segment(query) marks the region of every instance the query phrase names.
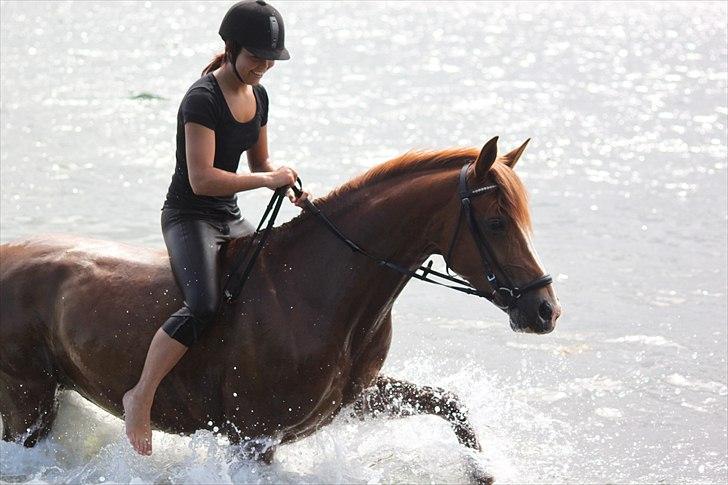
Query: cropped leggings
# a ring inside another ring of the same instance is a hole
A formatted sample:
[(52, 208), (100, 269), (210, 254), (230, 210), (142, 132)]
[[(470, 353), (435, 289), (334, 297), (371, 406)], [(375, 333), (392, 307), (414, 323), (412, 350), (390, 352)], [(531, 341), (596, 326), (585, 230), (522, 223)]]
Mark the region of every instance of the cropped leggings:
[(166, 207), (162, 211), (161, 222), (163, 235), (175, 280), (184, 297), (184, 305), (167, 319), (162, 327), (168, 335), (188, 347), (197, 341), (206, 326), (210, 324), (216, 315), (221, 301), (221, 287), (220, 251), (224, 244), (235, 238), (251, 234), (255, 228), (244, 218), (232, 218), (227, 220)]

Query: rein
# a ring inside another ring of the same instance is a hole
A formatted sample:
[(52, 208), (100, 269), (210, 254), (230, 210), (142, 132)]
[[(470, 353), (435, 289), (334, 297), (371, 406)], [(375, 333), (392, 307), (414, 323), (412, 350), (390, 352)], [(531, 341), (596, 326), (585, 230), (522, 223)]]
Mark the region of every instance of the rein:
[[(284, 198), (289, 187), (285, 186), (276, 189), (267, 206), (257, 228), (245, 250), (239, 251), (232, 271), (227, 275), (227, 279), (223, 290), (223, 297), (227, 303), (231, 303), (235, 301), (239, 295), (253, 268), (254, 264), (270, 233), (281, 206)], [(270, 218), (264, 230), (260, 230), (270, 213)], [(297, 194), (301, 194), (301, 189), (294, 187)], [(245, 268), (241, 273), (241, 269), (247, 260), (247, 264)], [(301, 181), (297, 177), (297, 181), (301, 186)], [(254, 248), (257, 239), (257, 246)]]
[[(353, 251), (367, 257), (381, 266), (389, 268), (402, 274), (416, 279), (487, 299), (506, 312), (515, 306), (519, 298), (525, 293), (552, 284), (551, 275), (544, 275), (519, 288), (513, 285), (502, 270), (503, 279), (499, 282), (492, 268), (498, 266), (490, 246), (477, 225), (470, 199), (496, 189), (495, 184), (470, 191), (467, 187), (466, 176), (469, 164), (463, 165), (459, 180), (459, 195), (461, 199), (461, 209), (456, 230), (453, 236), (446, 260), (449, 269), (449, 259), (458, 234), (463, 213), (465, 213), (482, 260), (485, 277), (493, 289), (490, 294), (477, 289), (464, 280), (432, 269), (433, 261), (429, 261), (426, 266), (420, 266), (416, 269), (412, 270), (396, 263), (372, 255), (345, 236), (332, 221), (309, 200), (305, 201), (307, 209), (314, 213), (333, 234)], [(231, 303), (236, 300), (252, 270), (254, 264), (268, 237), (289, 187), (285, 186), (276, 189), (253, 236), (245, 250), (239, 252), (232, 270), (228, 276), (223, 292), (226, 302)], [(294, 186), (290, 187), (299, 198), (302, 193), (302, 181), (297, 177), (298, 187)], [(455, 286), (431, 279), (429, 275), (460, 285)], [(270, 213), (270, 218), (264, 230), (260, 230)], [(503, 301), (503, 305), (496, 302), (496, 296)], [(257, 246), (253, 249), (257, 239)]]

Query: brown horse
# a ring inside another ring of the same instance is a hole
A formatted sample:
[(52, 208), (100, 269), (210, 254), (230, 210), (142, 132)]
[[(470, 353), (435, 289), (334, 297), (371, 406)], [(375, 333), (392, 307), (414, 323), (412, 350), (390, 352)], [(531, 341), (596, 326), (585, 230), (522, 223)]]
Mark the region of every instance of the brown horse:
[[(217, 428), (234, 443), (266, 443), (256, 456), (270, 461), (276, 445), (308, 435), (331, 420), (347, 404), (357, 416), (385, 413), (398, 416), (425, 413), (437, 414), (449, 422), (463, 445), (478, 450), (480, 445), (462, 406), (453, 394), (379, 375), (392, 337), (391, 308), (409, 277), (372, 262), (343, 244), (307, 210), (293, 220), (274, 229), (238, 302), (224, 307), (220, 318), (161, 383), (151, 414), (152, 428), (178, 433)], [(0, 245), (0, 411), (3, 423), (3, 439), (33, 446), (53, 426), (59, 389), (71, 389), (118, 417), (122, 415), (122, 395), (137, 382), (151, 338), (168, 315), (182, 304), (165, 252), (88, 239), (55, 236)], [(471, 189), (492, 183), (496, 188), (471, 202), (498, 265), (497, 274), (517, 284), (526, 284), (544, 275), (530, 244), (530, 221), (525, 190), (513, 169), (526, 144), (498, 158), (495, 137), (481, 150), (455, 149), (433, 152), (411, 152), (376, 167), (314, 202), (348, 237), (369, 252), (414, 269), (432, 254), (445, 254), (453, 241), (449, 266), (479, 290), (490, 293), (476, 241), (465, 229), (456, 233), (461, 203), (457, 190), (460, 168), (469, 163), (466, 182)], [(546, 333), (552, 330), (561, 311), (551, 284), (523, 294), (508, 311), (513, 330)], [(247, 237), (232, 241), (223, 256), (225, 265), (246, 245)]]

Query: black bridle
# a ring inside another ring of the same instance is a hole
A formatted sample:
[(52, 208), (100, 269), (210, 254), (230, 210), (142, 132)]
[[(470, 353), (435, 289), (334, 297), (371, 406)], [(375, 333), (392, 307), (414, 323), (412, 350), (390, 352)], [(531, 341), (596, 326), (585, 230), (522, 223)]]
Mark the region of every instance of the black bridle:
[[(309, 200), (305, 200), (307, 208), (314, 213), (335, 236), (356, 252), (365, 256), (380, 265), (391, 269), (404, 275), (473, 295), (484, 297), (506, 312), (516, 306), (518, 300), (524, 293), (552, 284), (551, 275), (544, 275), (520, 287), (514, 286), (494, 257), (492, 249), (478, 226), (470, 199), (496, 189), (496, 184), (469, 191), (466, 180), (467, 170), (471, 163), (467, 163), (461, 170), (459, 181), (459, 195), (462, 202), (456, 229), (451, 242), (446, 259), (448, 271), (451, 254), (456, 241), (464, 214), (467, 219), (482, 261), (485, 277), (493, 291), (489, 293), (476, 289), (466, 281), (460, 278), (433, 270), (431, 261), (425, 266), (420, 266), (414, 271), (398, 264), (372, 255), (342, 234), (336, 225)], [(266, 241), (289, 187), (281, 187), (275, 191), (247, 248), (239, 252), (232, 271), (228, 274), (223, 293), (228, 304), (234, 302), (251, 272), (256, 259)], [(302, 194), (301, 180), (297, 178), (298, 187), (294, 186), (290, 187), (298, 197)], [(434, 276), (459, 285), (455, 286), (432, 280), (427, 276)], [(495, 276), (494, 268), (499, 270), (501, 276), (500, 280)], [(270, 213), (270, 217), (265, 229), (260, 230)], [(245, 269), (241, 270), (247, 260)]]
[[(448, 253), (445, 259), (448, 270), (453, 248), (458, 236), (463, 216), (467, 219), (473, 237), (481, 258), (484, 276), (492, 288), (492, 292), (489, 299), (497, 306), (506, 311), (516, 306), (518, 300), (524, 293), (552, 284), (552, 277), (547, 274), (533, 280), (527, 284), (519, 287), (514, 285), (500, 265), (498, 264), (488, 240), (484, 236), (477, 221), (471, 199), (497, 189), (498, 185), (491, 185), (472, 190), (467, 188), (467, 175), (469, 164), (462, 166), (459, 176), (459, 195), (461, 202), (461, 208), (453, 238), (449, 246)], [(496, 268), (501, 275), (500, 280), (495, 273)], [(500, 299), (501, 303), (496, 302), (496, 295)]]

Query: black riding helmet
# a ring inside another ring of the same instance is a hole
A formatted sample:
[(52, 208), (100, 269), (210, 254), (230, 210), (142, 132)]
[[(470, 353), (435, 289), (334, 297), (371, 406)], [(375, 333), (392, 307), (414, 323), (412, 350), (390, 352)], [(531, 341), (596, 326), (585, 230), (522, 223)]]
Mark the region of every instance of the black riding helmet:
[(224, 41), (232, 40), (259, 58), (270, 60), (286, 60), (291, 57), (284, 45), (284, 26), (282, 17), (276, 9), (263, 0), (246, 0), (237, 3), (230, 8), (223, 19), (219, 31), (220, 35)]

